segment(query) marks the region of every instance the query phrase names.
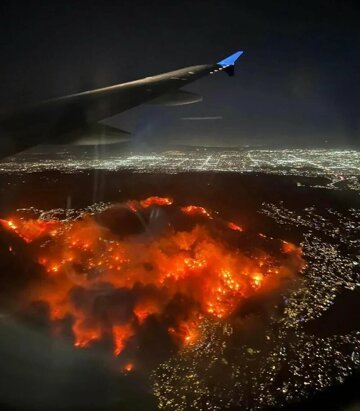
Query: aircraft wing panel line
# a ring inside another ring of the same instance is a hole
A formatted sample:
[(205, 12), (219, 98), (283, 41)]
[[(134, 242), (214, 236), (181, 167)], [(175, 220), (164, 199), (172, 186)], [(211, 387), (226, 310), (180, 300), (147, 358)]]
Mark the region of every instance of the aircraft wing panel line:
[[(239, 51), (215, 64), (196, 65), (128, 82), (86, 91), (52, 99), (32, 105), (9, 111), (0, 121), (0, 138), (7, 141), (6, 149), (0, 149), (0, 158), (18, 152), (47, 140), (52, 142), (61, 141), (62, 134), (71, 135), (72, 130), (88, 129), (89, 125), (153, 100), (170, 102), (165, 98), (159, 100), (161, 96), (174, 94), (184, 86), (203, 77), (223, 70), (230, 75), (234, 75), (234, 64), (243, 52)], [(183, 92), (183, 102), (200, 101), (200, 99)]]

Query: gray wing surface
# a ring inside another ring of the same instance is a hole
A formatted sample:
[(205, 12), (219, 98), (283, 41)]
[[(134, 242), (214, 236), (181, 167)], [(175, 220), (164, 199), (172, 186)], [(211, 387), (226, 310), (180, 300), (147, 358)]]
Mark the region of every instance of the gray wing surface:
[[(196, 65), (141, 79), (44, 101), (40, 103), (13, 110), (4, 115), (0, 120), (0, 158), (13, 154), (44, 142), (54, 144), (75, 144), (79, 141), (87, 141), (91, 144), (96, 144), (96, 137), (92, 140), (88, 136), (92, 134), (99, 121), (145, 103), (152, 103), (172, 105), (187, 104), (192, 102), (199, 101), (199, 96), (180, 90), (184, 86), (203, 77), (223, 70), (230, 75), (234, 75), (234, 65), (236, 60), (243, 53), (239, 51), (215, 64)], [(116, 142), (113, 136), (109, 141)]]

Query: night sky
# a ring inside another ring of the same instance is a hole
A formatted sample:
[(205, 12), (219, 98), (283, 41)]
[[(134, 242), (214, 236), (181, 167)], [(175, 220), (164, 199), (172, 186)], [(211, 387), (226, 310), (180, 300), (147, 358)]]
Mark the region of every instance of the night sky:
[[(236, 78), (230, 78), (225, 75), (209, 76), (185, 88), (205, 96), (202, 103), (181, 107), (141, 106), (118, 116), (110, 123), (136, 133), (135, 139), (142, 142), (171, 142), (184, 144), (245, 145), (344, 147), (359, 146), (360, 47), (359, 6), (349, 1), (296, 1), (258, 2), (201, 0), (193, 1), (87, 1), (1, 1), (0, 6), (0, 46), (1, 50), (0, 81), (1, 111), (13, 106), (127, 81), (195, 64), (213, 63), (238, 50), (244, 50), (244, 55), (238, 60)], [(214, 117), (209, 119), (192, 120), (187, 117)]]

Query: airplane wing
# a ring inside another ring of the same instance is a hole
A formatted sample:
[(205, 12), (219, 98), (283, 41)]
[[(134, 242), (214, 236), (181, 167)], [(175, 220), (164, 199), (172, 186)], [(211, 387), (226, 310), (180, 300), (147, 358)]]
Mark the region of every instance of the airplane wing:
[[(99, 121), (142, 104), (147, 103), (173, 105), (187, 104), (199, 101), (201, 97), (189, 92), (180, 89), (186, 85), (206, 75), (224, 71), (231, 76), (234, 75), (234, 64), (243, 52), (239, 51), (215, 64), (196, 65), (141, 79), (124, 83), (56, 98), (9, 112), (0, 119), (0, 158), (16, 153), (41, 143), (54, 144), (98, 144)], [(117, 142), (118, 139), (112, 128), (109, 140), (102, 140), (104, 144)], [(123, 138), (125, 132), (119, 132), (119, 138)]]

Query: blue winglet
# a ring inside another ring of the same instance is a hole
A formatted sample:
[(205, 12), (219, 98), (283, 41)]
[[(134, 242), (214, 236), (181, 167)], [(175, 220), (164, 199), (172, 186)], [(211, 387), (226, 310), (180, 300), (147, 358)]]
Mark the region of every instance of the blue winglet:
[(237, 51), (237, 52), (233, 54), (218, 62), (217, 64), (223, 67), (234, 65), (236, 61), (243, 53), (243, 51)]

